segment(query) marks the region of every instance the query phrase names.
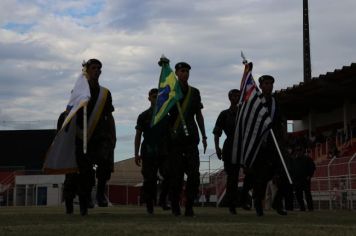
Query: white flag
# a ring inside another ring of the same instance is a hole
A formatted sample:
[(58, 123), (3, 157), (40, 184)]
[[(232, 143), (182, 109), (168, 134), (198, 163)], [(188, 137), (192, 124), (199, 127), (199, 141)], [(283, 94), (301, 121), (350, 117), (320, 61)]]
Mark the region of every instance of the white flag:
[(81, 74), (77, 80), (75, 85), (72, 91), (71, 96), (69, 102), (67, 106), (67, 110), (69, 113), (63, 123), (62, 127), (57, 134), (46, 155), (44, 166), (44, 172), (51, 173), (55, 174), (75, 172), (77, 169), (75, 150), (76, 126), (76, 114), (79, 109), (85, 106), (88, 102), (90, 98), (90, 90), (88, 82), (84, 74)]
[(67, 111), (69, 111), (69, 113), (62, 126), (62, 128), (66, 126), (66, 124), (70, 122), (70, 121), (79, 109), (85, 106), (88, 102), (91, 96), (90, 92), (90, 88), (87, 80), (83, 73), (81, 74), (77, 80), (73, 90), (72, 90), (71, 94), (70, 99), (67, 106)]

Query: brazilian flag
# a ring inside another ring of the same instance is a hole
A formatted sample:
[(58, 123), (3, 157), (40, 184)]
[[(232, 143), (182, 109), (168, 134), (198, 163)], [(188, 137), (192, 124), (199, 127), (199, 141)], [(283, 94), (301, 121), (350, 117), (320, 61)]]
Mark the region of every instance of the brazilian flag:
[(160, 64), (162, 68), (160, 78), (158, 89), (158, 94), (152, 120), (151, 127), (157, 124), (169, 111), (183, 96), (179, 83), (176, 77), (169, 64), (169, 60), (165, 58), (167, 60)]

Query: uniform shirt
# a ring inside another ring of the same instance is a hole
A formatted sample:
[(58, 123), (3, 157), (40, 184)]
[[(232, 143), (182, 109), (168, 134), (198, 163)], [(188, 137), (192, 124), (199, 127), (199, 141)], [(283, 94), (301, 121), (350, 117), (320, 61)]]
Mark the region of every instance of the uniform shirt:
[(168, 151), (169, 136), (168, 121), (167, 116), (162, 119), (159, 123), (152, 127), (151, 126), (153, 112), (153, 108), (151, 107), (139, 115), (137, 120), (137, 124), (135, 128), (143, 132), (143, 140), (140, 152), (142, 157), (144, 158), (148, 156), (151, 157), (167, 155)]
[[(203, 104), (201, 102), (200, 91), (192, 86), (191, 88), (191, 95), (190, 100), (186, 109), (184, 113), (184, 117), (187, 127), (189, 135), (187, 136), (185, 135), (183, 127), (181, 122), (176, 131), (173, 130), (174, 123), (179, 115), (177, 107), (173, 106), (170, 112), (171, 116), (170, 122), (173, 140), (172, 144), (178, 147), (190, 147), (197, 146), (200, 142), (198, 128), (195, 118), (196, 114), (203, 108)], [(183, 97), (180, 101), (181, 108), (182, 107), (184, 100), (187, 95), (188, 91), (183, 91)]]
[[(272, 122), (272, 129), (280, 146), (284, 144), (284, 133), (283, 135), (284, 130), (283, 119), (277, 102), (275, 98), (272, 96), (273, 97), (266, 98), (266, 107), (270, 115)], [(266, 139), (262, 144), (261, 149), (267, 149), (264, 152), (267, 150), (272, 151), (276, 150), (274, 142), (270, 133), (269, 131)]]
[[(283, 167), (281, 164), (280, 158), (274, 141), (270, 132), (269, 131), (267, 137), (262, 143), (258, 154), (253, 165), (262, 167), (263, 166), (272, 173), (281, 173)], [(283, 148), (283, 142), (284, 144), (283, 136), (282, 131), (283, 133), (283, 124), (282, 118), (279, 107), (277, 102), (273, 96), (269, 97), (265, 97), (266, 101), (266, 107), (270, 115), (272, 122), (272, 128), (278, 142), (280, 148)], [(283, 154), (285, 151), (281, 150)]]
[(231, 158), (233, 141), (236, 122), (237, 109), (235, 110), (230, 107), (231, 108), (222, 111), (219, 115), (216, 122), (215, 126), (213, 130), (213, 134), (218, 136), (221, 137), (223, 131), (225, 133), (226, 137), (223, 147), (222, 156), (224, 161), (231, 161)]
[[(113, 137), (113, 128), (115, 131), (115, 128), (111, 122), (110, 122), (112, 118), (112, 113), (114, 109), (112, 102), (112, 97), (110, 91), (108, 91), (108, 93), (106, 101), (101, 115), (95, 129), (91, 138), (91, 140), (95, 141), (102, 140), (110, 141), (111, 143), (114, 142)], [(99, 88), (90, 88), (91, 94), (91, 98), (88, 104), (88, 116), (89, 118), (91, 114), (97, 101), (99, 94)]]
[[(114, 108), (112, 102), (112, 96), (109, 90), (107, 96), (103, 110), (96, 126), (88, 143), (88, 152), (96, 151), (100, 151), (100, 149), (114, 149), (116, 142), (116, 132), (114, 119), (112, 115)], [(90, 99), (87, 106), (87, 119), (89, 119), (97, 101), (100, 91), (100, 87), (90, 87), (91, 98)], [(83, 126), (83, 109), (80, 109), (77, 114), (77, 124), (81, 129)], [(76, 140), (77, 145), (82, 145), (82, 141), (79, 139)]]
[(274, 97), (269, 98), (271, 99), (266, 99), (266, 105), (271, 117), (272, 121), (272, 127), (276, 135), (277, 136), (281, 136), (283, 131), (284, 125), (284, 119), (280, 110), (278, 103)]

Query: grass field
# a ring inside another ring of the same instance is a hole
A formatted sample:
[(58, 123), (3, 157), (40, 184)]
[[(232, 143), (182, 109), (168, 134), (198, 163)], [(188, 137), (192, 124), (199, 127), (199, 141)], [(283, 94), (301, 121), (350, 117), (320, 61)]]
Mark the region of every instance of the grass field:
[(83, 217), (79, 215), (76, 207), (74, 215), (64, 215), (64, 207), (0, 207), (0, 236), (11, 235), (81, 235), (85, 236), (96, 235), (118, 235), (122, 236), (131, 235), (139, 236), (150, 235), (176, 236), (181, 235), (201, 235), (206, 236), (215, 235), (219, 236), (232, 235), (265, 235), (312, 236), (331, 235), (335, 236), (344, 235), (356, 235), (356, 213), (349, 211), (316, 211), (311, 213), (307, 212), (292, 212), (287, 216), (280, 216), (272, 211), (266, 211), (265, 217), (256, 217), (253, 211), (244, 211), (239, 209), (236, 216), (229, 215), (226, 208), (207, 207), (203, 208), (195, 208), (196, 217), (190, 218), (182, 216), (174, 217), (168, 212), (157, 208), (154, 216), (146, 215), (144, 207), (116, 206), (115, 207), (90, 209), (88, 216)]

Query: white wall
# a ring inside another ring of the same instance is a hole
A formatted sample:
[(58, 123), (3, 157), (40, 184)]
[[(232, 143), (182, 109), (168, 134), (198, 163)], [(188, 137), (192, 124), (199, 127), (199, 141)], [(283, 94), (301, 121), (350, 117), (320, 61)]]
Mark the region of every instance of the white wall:
[(65, 175), (23, 175), (21, 176), (15, 176), (15, 184), (34, 184), (38, 185), (43, 184), (55, 184), (64, 183)]
[(58, 187), (57, 188), (53, 188), (53, 185), (47, 187), (47, 206), (51, 206), (60, 205), (61, 201), (61, 197), (62, 191), (61, 192), (62, 186), (63, 185), (58, 185)]
[(27, 204), (36, 204), (36, 200), (37, 188), (42, 187), (46, 187), (47, 191), (47, 206), (61, 205), (62, 188), (64, 181), (65, 175), (24, 175), (22, 176), (15, 176), (15, 185), (17, 189), (14, 193), (15, 195), (17, 191), (16, 201), (16, 205), (25, 205), (25, 199), (24, 190), (25, 186), (31, 185), (32, 186), (36, 186), (31, 196), (27, 195), (27, 199), (31, 198), (33, 201), (27, 201)]

